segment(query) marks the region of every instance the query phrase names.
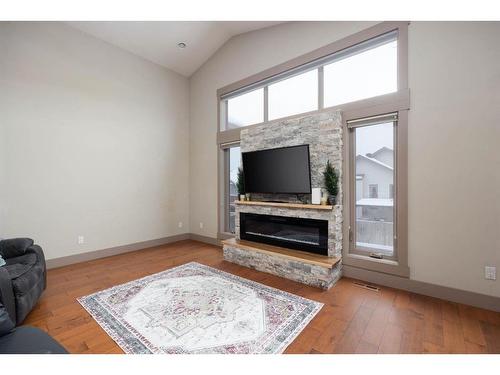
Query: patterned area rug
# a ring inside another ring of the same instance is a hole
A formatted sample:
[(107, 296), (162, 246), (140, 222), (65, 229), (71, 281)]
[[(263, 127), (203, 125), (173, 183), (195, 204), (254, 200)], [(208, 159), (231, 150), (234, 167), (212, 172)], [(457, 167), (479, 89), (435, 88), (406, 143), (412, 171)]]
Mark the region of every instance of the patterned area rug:
[(319, 311), (323, 304), (276, 289), (200, 264), (193, 262), (101, 291), (78, 299), (81, 304), (124, 351), (131, 354), (156, 353), (282, 353)]

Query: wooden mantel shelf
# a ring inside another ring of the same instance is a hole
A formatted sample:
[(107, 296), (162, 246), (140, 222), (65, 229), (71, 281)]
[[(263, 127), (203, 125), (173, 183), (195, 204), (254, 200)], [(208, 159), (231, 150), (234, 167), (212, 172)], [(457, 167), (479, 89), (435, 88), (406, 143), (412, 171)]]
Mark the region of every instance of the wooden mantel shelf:
[(236, 200), (234, 203), (238, 205), (264, 206), (278, 207), (287, 208), (306, 209), (325, 210), (332, 210), (334, 206), (328, 205), (302, 204), (303, 203), (282, 203), (276, 202), (254, 201), (242, 201)]
[(285, 248), (249, 241), (232, 238), (227, 240), (223, 240), (221, 244), (231, 247), (235, 247), (241, 249), (270, 254), (306, 263), (320, 266), (331, 269), (341, 260), (341, 256), (334, 256), (332, 257), (314, 254), (297, 250), (293, 250)]

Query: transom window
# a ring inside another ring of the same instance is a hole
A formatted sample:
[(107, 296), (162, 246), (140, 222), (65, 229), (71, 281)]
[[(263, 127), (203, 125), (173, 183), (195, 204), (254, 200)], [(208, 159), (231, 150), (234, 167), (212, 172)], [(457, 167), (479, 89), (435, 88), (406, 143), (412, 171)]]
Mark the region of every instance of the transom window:
[(316, 110), (318, 109), (318, 70), (315, 69), (281, 81), (268, 86), (268, 94), (269, 120), (272, 120), (285, 117), (299, 113), (303, 113)]
[(254, 90), (227, 100), (227, 123), (229, 128), (240, 127), (263, 122), (264, 120), (264, 109), (263, 104), (264, 96), (264, 88)]
[(221, 96), (222, 112), (221, 130), (233, 129), (327, 108), (395, 92), (398, 90), (398, 35), (396, 30), (371, 39), (278, 75), (227, 94)]
[(393, 40), (386, 43), (336, 61), (324, 67), (324, 102), (325, 108), (359, 100), (373, 97), (397, 91), (397, 40)]

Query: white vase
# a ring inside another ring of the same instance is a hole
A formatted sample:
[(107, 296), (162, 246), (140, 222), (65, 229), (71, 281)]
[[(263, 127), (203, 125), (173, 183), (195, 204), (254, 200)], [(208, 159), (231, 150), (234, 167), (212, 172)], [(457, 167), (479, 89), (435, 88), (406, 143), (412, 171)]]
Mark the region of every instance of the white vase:
[(240, 194), (239, 199), (241, 201), (245, 201), (245, 195), (244, 194)]

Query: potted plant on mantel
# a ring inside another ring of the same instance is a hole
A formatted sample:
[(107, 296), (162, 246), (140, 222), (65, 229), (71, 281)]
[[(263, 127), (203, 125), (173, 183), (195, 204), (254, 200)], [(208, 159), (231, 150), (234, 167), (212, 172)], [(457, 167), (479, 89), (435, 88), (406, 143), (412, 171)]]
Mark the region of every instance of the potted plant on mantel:
[(325, 170), (323, 174), (324, 178), (324, 186), (328, 193), (329, 194), (328, 199), (328, 203), (333, 206), (336, 202), (336, 198), (338, 193), (338, 175), (328, 159)]
[(236, 185), (238, 192), (240, 201), (245, 201), (245, 190), (244, 173), (242, 167), (239, 167), (238, 170), (237, 177), (237, 181)]

